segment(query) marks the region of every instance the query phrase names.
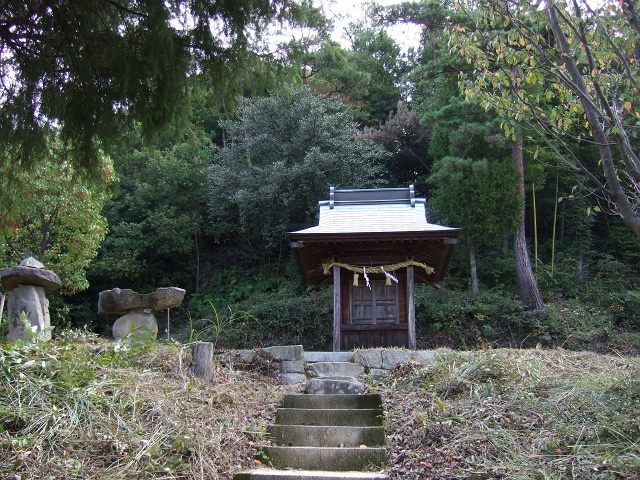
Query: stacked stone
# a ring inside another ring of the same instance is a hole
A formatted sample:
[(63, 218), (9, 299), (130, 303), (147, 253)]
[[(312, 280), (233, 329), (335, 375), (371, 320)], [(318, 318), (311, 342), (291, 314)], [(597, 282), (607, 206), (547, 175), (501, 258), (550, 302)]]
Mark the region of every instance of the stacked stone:
[(113, 339), (140, 340), (156, 340), (158, 331), (158, 326), (152, 311), (157, 310), (162, 310), (177, 307), (182, 303), (186, 290), (175, 287), (162, 287), (150, 294), (140, 294), (130, 289), (123, 289), (117, 288), (100, 292), (98, 306), (98, 314), (117, 314), (122, 315), (115, 322), (112, 328)]
[(60, 288), (61, 284), (59, 277), (53, 272), (44, 268), (44, 264), (30, 257), (21, 262), (18, 266), (5, 269), (0, 272), (0, 280), (3, 287), (9, 292), (6, 305), (9, 322), (9, 332), (7, 336), (7, 341), (26, 340), (30, 338), (32, 334), (29, 330), (29, 326), (20, 321), (20, 316), (24, 313), (30, 322), (30, 326), (35, 328), (43, 340), (51, 340), (51, 324), (46, 295)]

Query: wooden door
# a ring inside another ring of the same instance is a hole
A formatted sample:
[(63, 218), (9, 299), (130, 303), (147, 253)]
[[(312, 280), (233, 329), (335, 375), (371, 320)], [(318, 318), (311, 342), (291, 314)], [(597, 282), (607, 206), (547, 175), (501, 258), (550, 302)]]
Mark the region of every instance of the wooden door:
[(351, 323), (355, 325), (387, 325), (399, 323), (398, 312), (398, 290), (396, 284), (390, 285), (386, 285), (384, 280), (371, 280), (371, 288), (364, 286), (351, 286)]
[(341, 326), (341, 350), (347, 350), (358, 348), (368, 348), (398, 346), (407, 346), (407, 327), (406, 322), (401, 321), (398, 284), (387, 285), (384, 279), (371, 279), (371, 289), (365, 285), (356, 286), (350, 285), (348, 289), (348, 315), (343, 316), (343, 322)]

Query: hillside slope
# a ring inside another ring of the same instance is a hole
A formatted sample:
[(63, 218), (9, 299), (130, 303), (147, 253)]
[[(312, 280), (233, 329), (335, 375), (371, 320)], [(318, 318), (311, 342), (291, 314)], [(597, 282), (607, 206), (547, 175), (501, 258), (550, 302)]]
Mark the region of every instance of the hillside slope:
[[(108, 478), (229, 479), (236, 472), (260, 463), (254, 459), (260, 445), (268, 441), (265, 431), (285, 393), (301, 391), (302, 385), (284, 386), (263, 374), (270, 365), (255, 364), (251, 372), (217, 364), (210, 384), (192, 378), (189, 371), (190, 347), (182, 344), (158, 344), (127, 346), (95, 338), (78, 341), (3, 345), (0, 350), (0, 477), (20, 479), (104, 479)], [(388, 457), (384, 470), (393, 479), (468, 478), (637, 478), (640, 474), (640, 359), (555, 350), (497, 350), (470, 352), (438, 351), (438, 360), (431, 366), (405, 364), (381, 380), (368, 379), (369, 389), (382, 394), (385, 401)]]

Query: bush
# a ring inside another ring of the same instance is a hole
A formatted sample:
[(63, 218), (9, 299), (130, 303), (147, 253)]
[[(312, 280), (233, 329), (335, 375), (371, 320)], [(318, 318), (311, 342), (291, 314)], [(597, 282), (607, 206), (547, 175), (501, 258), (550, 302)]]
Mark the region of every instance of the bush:
[[(302, 294), (289, 286), (285, 286), (275, 291), (257, 292), (240, 301), (227, 306), (217, 305), (200, 296), (195, 301), (200, 305), (195, 309), (201, 316), (191, 320), (187, 336), (192, 340), (213, 341), (218, 347), (233, 348), (252, 348), (275, 345), (294, 344), (302, 344), (306, 350), (326, 350), (332, 348), (332, 321), (333, 294), (330, 288), (319, 291)], [(182, 329), (179, 336), (184, 338), (186, 332)]]

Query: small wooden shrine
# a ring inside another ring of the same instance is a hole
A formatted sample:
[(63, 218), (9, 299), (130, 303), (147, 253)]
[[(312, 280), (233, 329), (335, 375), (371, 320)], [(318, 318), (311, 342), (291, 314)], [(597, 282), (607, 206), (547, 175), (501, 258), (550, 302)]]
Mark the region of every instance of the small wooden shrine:
[(428, 223), (425, 198), (415, 198), (413, 185), (406, 188), (394, 188), (343, 190), (330, 189), (329, 200), (319, 202), (319, 225), (287, 234), (305, 280), (313, 289), (333, 281), (334, 300), (333, 351), (344, 351), (356, 348), (391, 347), (391, 346), (416, 348), (414, 293), (415, 282), (434, 284), (443, 278), (459, 234), (459, 229)]

